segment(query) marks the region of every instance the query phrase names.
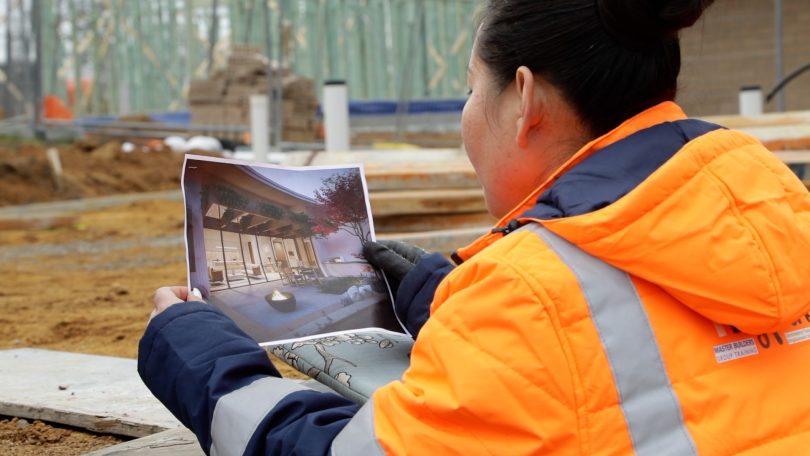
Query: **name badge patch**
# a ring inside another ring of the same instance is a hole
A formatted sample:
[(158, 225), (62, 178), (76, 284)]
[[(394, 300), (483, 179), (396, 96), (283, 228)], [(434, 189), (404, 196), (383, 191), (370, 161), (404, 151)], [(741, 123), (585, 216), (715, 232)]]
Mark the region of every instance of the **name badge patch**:
[(717, 362), (722, 363), (742, 358), (759, 354), (759, 352), (755, 341), (753, 338), (749, 338), (733, 342), (717, 345), (713, 347), (714, 354)]
[(784, 333), (786, 337), (789, 344), (794, 344), (805, 341), (810, 340), (810, 327), (806, 327), (808, 328), (804, 328), (797, 330)]

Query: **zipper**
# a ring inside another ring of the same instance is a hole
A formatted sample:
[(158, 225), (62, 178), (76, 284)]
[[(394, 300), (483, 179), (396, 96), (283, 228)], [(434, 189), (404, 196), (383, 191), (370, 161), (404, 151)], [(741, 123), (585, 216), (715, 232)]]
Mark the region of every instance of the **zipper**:
[(499, 233), (505, 236), (518, 229), (523, 225), (518, 219), (511, 219), (505, 226), (501, 227), (493, 228), (490, 233), (497, 234)]

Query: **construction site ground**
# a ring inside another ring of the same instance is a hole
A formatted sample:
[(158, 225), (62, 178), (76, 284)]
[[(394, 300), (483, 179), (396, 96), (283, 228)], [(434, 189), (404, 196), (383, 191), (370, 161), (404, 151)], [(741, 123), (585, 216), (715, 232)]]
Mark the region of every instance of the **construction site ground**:
[[(167, 284), (184, 284), (186, 280), (183, 238), (183, 203), (177, 197), (139, 201), (136, 196), (117, 198), (111, 206), (91, 209), (79, 201), (63, 205), (64, 211), (51, 210), (29, 217), (0, 219), (0, 349), (30, 347), (133, 358), (137, 357), (137, 347), (152, 307), (151, 296), (156, 287)], [(43, 146), (33, 143), (0, 145), (0, 205), (6, 206), (71, 198), (178, 189), (182, 155), (156, 151), (119, 154), (117, 145), (92, 147), (59, 145), (64, 171), (64, 191), (55, 191)], [(95, 434), (61, 426), (0, 416), (0, 453), (19, 455), (73, 455), (113, 445), (121, 441), (120, 437)], [(278, 365), (287, 374), (292, 374), (288, 367)]]

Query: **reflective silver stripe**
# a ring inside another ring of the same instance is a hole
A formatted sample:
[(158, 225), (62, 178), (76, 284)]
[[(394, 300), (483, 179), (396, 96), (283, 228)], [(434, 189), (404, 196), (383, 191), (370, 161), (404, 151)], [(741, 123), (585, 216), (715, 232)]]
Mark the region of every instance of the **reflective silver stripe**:
[(374, 428), (373, 400), (369, 400), (361, 407), (355, 415), (343, 429), (334, 439), (331, 448), (331, 456), (354, 456), (358, 455), (369, 456), (384, 456), (385, 453), (377, 440)]
[(545, 242), (575, 274), (588, 303), (590, 311), (609, 361), (620, 398), (620, 404), (628, 426), (635, 452), (639, 455), (697, 455), (696, 447), (684, 423), (681, 409), (667, 375), (658, 346), (645, 310), (634, 286), (626, 273), (596, 258), (536, 223), (529, 223), (524, 228), (540, 236)]
[(267, 377), (261, 379), (221, 397), (216, 404), (211, 425), (211, 432), (212, 442), (210, 450), (210, 456), (241, 456), (259, 424), (276, 405), (290, 393), (310, 389), (292, 380), (273, 377)]

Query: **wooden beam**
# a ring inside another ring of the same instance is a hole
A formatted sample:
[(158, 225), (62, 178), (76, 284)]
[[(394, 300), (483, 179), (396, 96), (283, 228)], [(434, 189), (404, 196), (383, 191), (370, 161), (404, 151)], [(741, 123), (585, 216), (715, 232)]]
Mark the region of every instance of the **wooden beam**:
[(373, 164), (365, 167), (365, 175), (368, 187), (371, 192), (380, 191), (414, 189), (418, 190), (460, 188), (481, 188), (476, 174), (470, 162), (434, 163), (428, 163), (416, 165), (396, 165), (396, 166)]
[(431, 231), (415, 233), (384, 233), (377, 236), (378, 239), (387, 239), (403, 241), (416, 245), (432, 252), (438, 252), (448, 255), (458, 249), (471, 243), (475, 240), (489, 231), (490, 227), (480, 227), (476, 228), (469, 228)]
[(773, 152), (777, 157), (786, 164), (810, 164), (810, 150), (786, 150), (784, 151), (779, 151)]
[(472, 189), (415, 190), (378, 192), (371, 193), (369, 197), (374, 217), (399, 214), (415, 214), (481, 212), (486, 211), (486, 206), (483, 195), (483, 190), (479, 188)]
[(493, 227), (498, 220), (486, 212), (477, 212), (475, 213), (456, 213), (382, 216), (374, 218), (374, 225), (376, 233), (409, 232), (414, 232), (481, 227)]

